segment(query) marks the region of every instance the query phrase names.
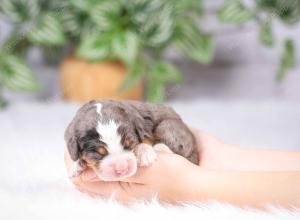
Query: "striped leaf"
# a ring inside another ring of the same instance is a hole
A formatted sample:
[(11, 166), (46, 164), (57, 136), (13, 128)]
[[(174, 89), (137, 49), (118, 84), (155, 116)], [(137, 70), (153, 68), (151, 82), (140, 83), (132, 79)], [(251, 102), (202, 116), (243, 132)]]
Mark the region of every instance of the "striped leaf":
[(64, 29), (73, 36), (79, 36), (83, 27), (82, 20), (84, 20), (80, 18), (79, 14), (70, 9), (66, 9), (61, 15), (61, 19), (63, 24)]
[[(154, 22), (150, 22), (148, 32), (149, 36), (147, 39), (147, 41), (150, 46), (155, 46), (153, 47), (159, 46), (169, 40), (173, 33), (174, 28), (173, 21), (172, 17), (171, 16), (172, 10), (171, 12), (171, 7), (167, 6), (165, 6), (160, 12), (155, 15), (155, 16), (152, 20)], [(153, 31), (151, 35), (151, 30)]]
[(183, 1), (173, 0), (172, 3), (173, 4), (177, 14), (183, 14), (193, 12), (197, 14), (198, 15), (202, 15), (203, 13), (203, 0), (185, 0)]
[(39, 2), (39, 0), (1, 0), (0, 7), (0, 12), (4, 14), (7, 19), (15, 23), (20, 23), (33, 18), (38, 15), (40, 11)]
[(78, 10), (83, 11), (88, 11), (92, 8), (93, 4), (96, 1), (94, 0), (69, 0), (72, 6)]
[(238, 23), (242, 23), (251, 20), (253, 17), (254, 19), (254, 13), (248, 9), (247, 9), (245, 5), (242, 4), (240, 0), (227, 0), (223, 6), (218, 12), (218, 16), (221, 21), (225, 22)]
[(90, 14), (91, 20), (98, 26), (97, 28), (101, 30), (106, 30), (112, 28), (119, 24), (116, 22), (118, 18), (119, 20), (121, 9), (121, 5), (119, 1), (109, 1), (105, 0), (100, 2), (91, 9)]
[(125, 31), (127, 32), (122, 32), (115, 35), (112, 41), (112, 48), (113, 52), (116, 56), (118, 58), (129, 65), (135, 62), (139, 47), (138, 37), (134, 33), (130, 31)]
[(176, 29), (177, 34), (175, 40), (174, 38), (174, 43), (175, 47), (188, 57), (197, 61), (201, 63), (207, 63), (211, 62), (213, 55), (213, 49), (214, 47), (212, 39), (210, 35), (201, 32), (195, 24), (190, 20), (186, 20), (186, 21), (178, 23), (178, 25)]
[(30, 41), (34, 43), (43, 45), (48, 46), (60, 46), (65, 44), (66, 40), (62, 23), (57, 15), (53, 13), (46, 13), (39, 17), (39, 18), (34, 27), (28, 32), (27, 36)]
[(152, 78), (153, 78), (156, 80), (164, 83), (169, 82), (179, 82), (182, 80), (182, 76), (179, 70), (173, 64), (161, 61), (156, 61), (152, 66), (150, 73)]
[(76, 50), (76, 56), (92, 61), (102, 60), (103, 59), (107, 58), (110, 52), (110, 44), (109, 39), (107, 36), (99, 34), (93, 33), (92, 34), (86, 35), (81, 41)]
[(147, 91), (147, 97), (149, 101), (156, 102), (162, 102), (165, 97), (165, 84), (169, 82), (179, 82), (182, 80), (182, 76), (178, 69), (173, 65), (169, 63), (160, 61), (158, 61), (153, 64), (151, 69), (149, 73)]
[(6, 87), (10, 89), (17, 90), (33, 91), (38, 89), (39, 87), (37, 82), (33, 75), (31, 70), (17, 57), (12, 55), (1, 56), (0, 77), (0, 82)]
[(159, 1), (145, 1), (143, 7), (139, 10), (135, 9), (137, 11), (132, 17), (133, 22), (136, 24), (139, 33), (144, 40), (144, 44), (148, 46), (155, 47), (159, 47), (168, 41), (172, 35), (174, 30), (174, 21), (172, 17), (173, 7), (169, 4), (163, 4)]

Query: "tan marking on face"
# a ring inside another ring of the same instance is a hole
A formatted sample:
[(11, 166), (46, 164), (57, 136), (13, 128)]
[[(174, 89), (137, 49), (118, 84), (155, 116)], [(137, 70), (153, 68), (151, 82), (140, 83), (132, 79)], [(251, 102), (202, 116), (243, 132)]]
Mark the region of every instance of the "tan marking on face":
[(108, 154), (108, 151), (105, 147), (101, 146), (99, 147), (97, 147), (97, 151), (102, 155), (104, 156)]
[(148, 144), (149, 145), (153, 145), (153, 142), (148, 138), (144, 138), (142, 141), (142, 143)]
[(80, 158), (83, 159), (85, 161), (87, 166), (94, 169), (95, 168), (99, 166), (100, 161), (98, 160), (89, 158), (84, 155)]
[(87, 166), (91, 168), (95, 168), (99, 166), (99, 160), (97, 160), (85, 159)]
[(133, 142), (131, 138), (126, 137), (124, 143), (124, 147), (129, 149), (130, 148), (132, 147)]

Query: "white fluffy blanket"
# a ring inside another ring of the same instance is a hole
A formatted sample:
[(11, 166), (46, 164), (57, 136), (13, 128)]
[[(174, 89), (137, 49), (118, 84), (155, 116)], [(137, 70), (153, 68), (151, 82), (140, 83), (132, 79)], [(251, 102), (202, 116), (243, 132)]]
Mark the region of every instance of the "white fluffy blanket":
[[(75, 190), (66, 175), (63, 162), (63, 132), (78, 106), (72, 104), (56, 103), (41, 104), (35, 103), (19, 103), (11, 106), (0, 115), (0, 219), (75, 219), (86, 219), (90, 218), (105, 219), (184, 219), (257, 219), (300, 220), (300, 210), (289, 211), (278, 208), (270, 207), (269, 212), (265, 212), (248, 209), (242, 209), (225, 204), (213, 202), (206, 204), (186, 204), (182, 206), (165, 206), (158, 203), (155, 199), (149, 203), (141, 203), (129, 208), (121, 205), (112, 200), (106, 201), (91, 198)], [(300, 146), (298, 137), (293, 139), (295, 130), (299, 133), (300, 128), (299, 105), (294, 105), (288, 108), (287, 105), (270, 103), (271, 107), (265, 105), (260, 112), (255, 109), (253, 104), (220, 104), (205, 102), (198, 102), (198, 104), (192, 103), (171, 103), (181, 113), (184, 118), (195, 126), (214, 132), (232, 142), (237, 142), (241, 143), (252, 140), (249, 144), (283, 144), (283, 139), (268, 136), (270, 132), (265, 129), (265, 140), (256, 133), (245, 139), (249, 134), (243, 136), (243, 131), (254, 129), (253, 124), (268, 127), (277, 123), (282, 127), (273, 126), (273, 133), (280, 133), (289, 137), (289, 141), (285, 146), (295, 149)], [(242, 126), (238, 123), (238, 119), (242, 124), (243, 120), (249, 120), (246, 129), (239, 131)], [(226, 120), (233, 120), (226, 132), (221, 132), (225, 126)], [(277, 116), (282, 114), (286, 117), (280, 121)], [(270, 112), (274, 115), (268, 115), (269, 109), (276, 109)], [(257, 118), (255, 122), (248, 119)], [(285, 121), (290, 117), (291, 121)], [(238, 131), (235, 137), (234, 132)]]

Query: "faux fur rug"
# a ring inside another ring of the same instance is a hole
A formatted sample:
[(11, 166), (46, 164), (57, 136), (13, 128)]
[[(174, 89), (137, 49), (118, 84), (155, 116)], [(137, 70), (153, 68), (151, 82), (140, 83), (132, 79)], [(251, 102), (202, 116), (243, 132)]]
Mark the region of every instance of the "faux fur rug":
[[(19, 103), (11, 106), (0, 114), (0, 219), (75, 219), (154, 219), (252, 219), (266, 220), (271, 219), (286, 220), (300, 220), (300, 210), (290, 211), (274, 207), (270, 207), (268, 212), (246, 209), (242, 209), (225, 204), (213, 202), (205, 204), (185, 204), (181, 206), (166, 206), (158, 203), (155, 199), (149, 203), (141, 203), (129, 208), (121, 205), (112, 200), (106, 201), (98, 199), (93, 199), (77, 191), (68, 180), (63, 163), (63, 133), (66, 126), (72, 117), (78, 106), (73, 104), (57, 103), (40, 104), (36, 103)], [(252, 117), (256, 114), (258, 123), (266, 124), (268, 119), (262, 122), (263, 115), (267, 117), (265, 110), (251, 112), (254, 108), (252, 104), (235, 104), (231, 106), (204, 102), (199, 102), (197, 106), (193, 103), (171, 103), (183, 116), (188, 121), (194, 121), (193, 126), (213, 131), (221, 131), (225, 121), (214, 121), (220, 117), (216, 113), (216, 107), (224, 115), (236, 114), (231, 117), (240, 120), (245, 116)], [(282, 105), (272, 106), (276, 109), (271, 115), (270, 124), (278, 123), (290, 131), (285, 133), (292, 137), (295, 127), (299, 135), (300, 118), (298, 113), (300, 109), (298, 105), (287, 108)], [(239, 139), (229, 135), (234, 133), (235, 122), (231, 122), (232, 128), (227, 128), (227, 133), (217, 133), (233, 142), (244, 142), (243, 136)], [(290, 138), (287, 146), (292, 149), (299, 149), (299, 139)], [(285, 114), (292, 119), (289, 124), (284, 118), (279, 122), (275, 114)], [(254, 138), (254, 143), (269, 144), (262, 142), (263, 138)], [(274, 127), (274, 132), (280, 132), (281, 128)], [(282, 140), (274, 137), (274, 143)], [(264, 137), (270, 138), (267, 131)], [(234, 111), (243, 113), (238, 116)], [(201, 120), (201, 115), (207, 118)], [(202, 122), (202, 126), (195, 124)], [(215, 126), (219, 123), (221, 127)], [(272, 117), (276, 118), (275, 123)]]

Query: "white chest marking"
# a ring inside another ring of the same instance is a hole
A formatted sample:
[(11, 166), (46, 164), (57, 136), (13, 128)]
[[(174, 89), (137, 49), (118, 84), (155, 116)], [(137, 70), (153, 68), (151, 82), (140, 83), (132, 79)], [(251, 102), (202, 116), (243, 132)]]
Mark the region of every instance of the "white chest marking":
[(101, 141), (105, 142), (107, 145), (107, 149), (110, 154), (119, 154), (124, 152), (123, 149), (123, 147), (121, 143), (121, 137), (118, 132), (117, 130), (119, 126), (117, 126), (119, 125), (112, 120), (107, 123), (108, 124), (103, 124), (100, 122), (98, 122), (98, 125), (96, 129), (98, 133), (99, 133), (101, 137)]

